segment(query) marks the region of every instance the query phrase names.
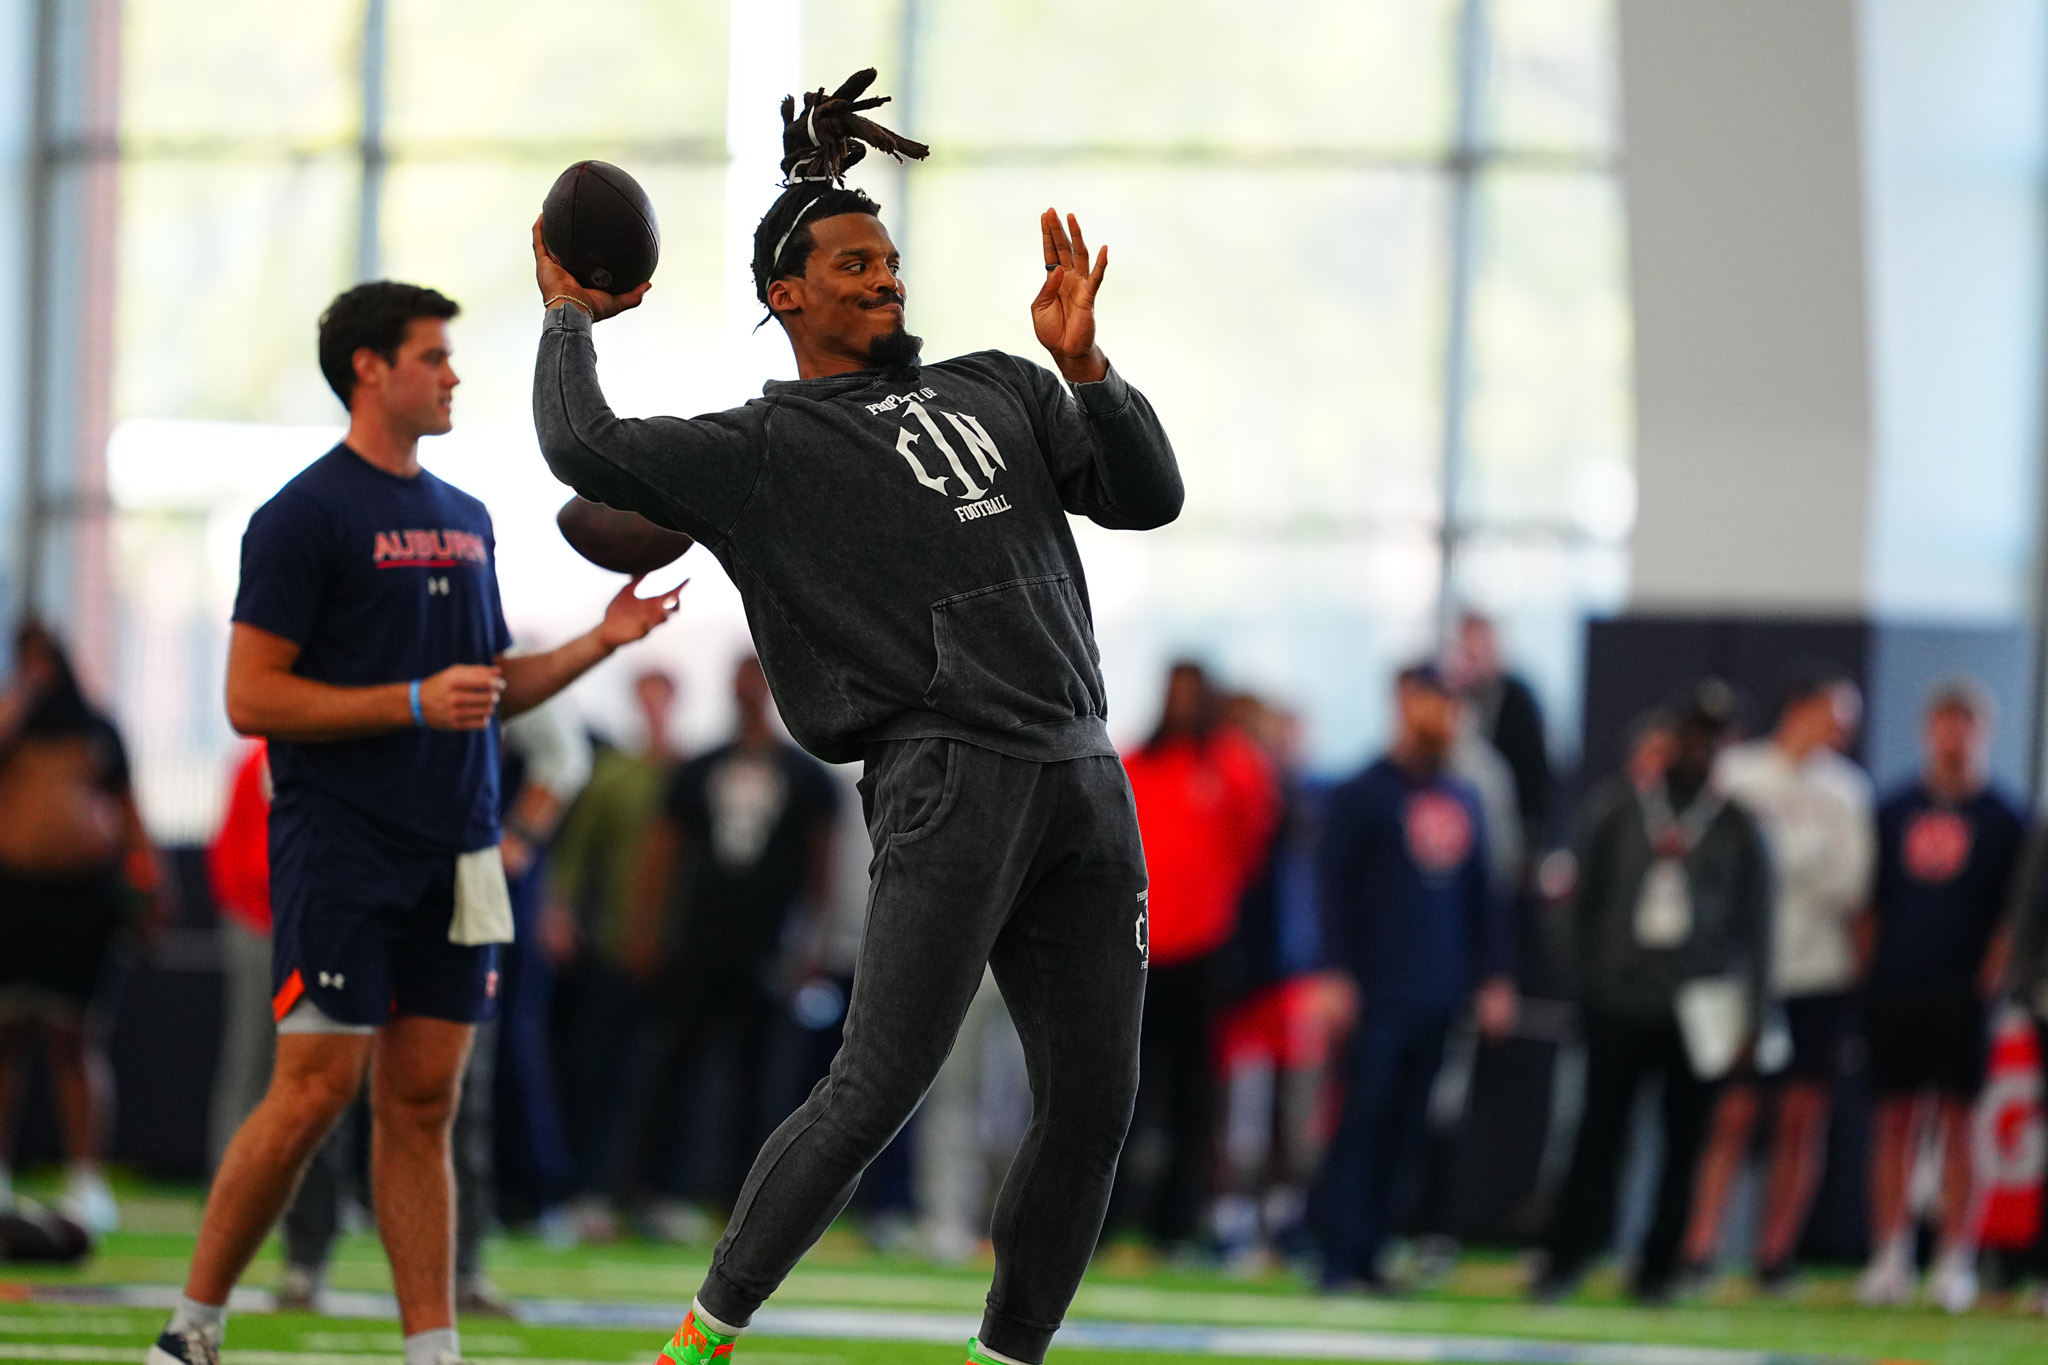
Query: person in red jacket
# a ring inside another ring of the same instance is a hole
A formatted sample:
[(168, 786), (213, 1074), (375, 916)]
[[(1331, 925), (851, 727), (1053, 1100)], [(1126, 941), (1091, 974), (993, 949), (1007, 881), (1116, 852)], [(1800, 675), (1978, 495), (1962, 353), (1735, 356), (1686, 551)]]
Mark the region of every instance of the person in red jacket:
[(1136, 805), (1149, 881), (1147, 924), (1149, 971), (1140, 1040), (1140, 1088), (1119, 1183), (1115, 1222), (1140, 1227), (1162, 1248), (1184, 1242), (1194, 1234), (1205, 1200), (1213, 1115), (1214, 956), (1234, 930), (1240, 898), (1262, 862), (1280, 816), (1279, 786), (1270, 763), (1249, 738), (1220, 720), (1220, 698), (1202, 667), (1183, 660), (1170, 670), (1160, 726), (1142, 748), (1124, 758)]
[(223, 820), (205, 855), (208, 881), (219, 917), (219, 940), (225, 978), (222, 1054), (215, 1078), (209, 1128), (209, 1168), (217, 1166), (228, 1140), (261, 1099), (269, 1084), (276, 1031), (271, 1010), (271, 909), (269, 879), (268, 824), (271, 790), (266, 742), (258, 740), (247, 745), (237, 759)]

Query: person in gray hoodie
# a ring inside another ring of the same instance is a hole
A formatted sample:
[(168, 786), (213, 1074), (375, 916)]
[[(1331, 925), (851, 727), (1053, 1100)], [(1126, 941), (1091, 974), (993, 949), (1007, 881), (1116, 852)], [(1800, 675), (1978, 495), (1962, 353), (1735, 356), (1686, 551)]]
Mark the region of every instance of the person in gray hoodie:
[(1769, 974), (1771, 877), (1763, 836), (1753, 817), (1715, 790), (1708, 779), (1734, 706), (1727, 685), (1708, 679), (1674, 707), (1670, 753), (1661, 771), (1617, 777), (1590, 797), (1576, 851), (1579, 875), (1569, 904), (1586, 1059), (1585, 1101), (1575, 1147), (1531, 1295), (1544, 1301), (1566, 1297), (1610, 1240), (1634, 1097), (1652, 1078), (1662, 1078), (1663, 1157), (1653, 1219), (1630, 1279), (1634, 1296), (1652, 1303), (1668, 1299), (1676, 1285), (1680, 1239), (1688, 1221), (1695, 1172), (1718, 1090), (1719, 1075), (1702, 1073), (1685, 1019), (1685, 996), (1710, 982), (1739, 981), (1749, 1009), (1738, 1025), (1752, 1042)]
[(1104, 726), (1104, 695), (1083, 570), (1067, 518), (1076, 513), (1112, 529), (1151, 529), (1175, 519), (1184, 495), (1172, 449), (1148, 402), (1115, 371), (1096, 342), (1094, 309), (1108, 251), (1091, 260), (1077, 220), (1046, 211), (1040, 223), (1046, 275), (1030, 307), (1036, 333), (1060, 374), (995, 350), (924, 365), (906, 324), (898, 255), (871, 199), (838, 186), (864, 140), (889, 151), (924, 152), (858, 117), (861, 78), (784, 106), (786, 191), (756, 229), (756, 293), (790, 340), (800, 379), (767, 384), (761, 399), (697, 418), (618, 419), (599, 386), (591, 326), (641, 301), (580, 287), (533, 236), (545, 318), (533, 393), (540, 446), (553, 472), (584, 496), (695, 537), (716, 555), (739, 589), (774, 698), (794, 738), (820, 760), (865, 763), (860, 788), (874, 845), (870, 910), (841, 1049), (824, 1081), (761, 1148), (691, 1311), (664, 1354), (681, 1365), (727, 1356), (733, 1339), (845, 1204), (859, 1177), (926, 1093), (989, 964), (1024, 1042), (1035, 1110), (994, 1212), (995, 1281), (970, 1359), (1038, 1365), (1094, 1249), (1133, 1100), (1147, 951), (1145, 866), (1129, 786)]

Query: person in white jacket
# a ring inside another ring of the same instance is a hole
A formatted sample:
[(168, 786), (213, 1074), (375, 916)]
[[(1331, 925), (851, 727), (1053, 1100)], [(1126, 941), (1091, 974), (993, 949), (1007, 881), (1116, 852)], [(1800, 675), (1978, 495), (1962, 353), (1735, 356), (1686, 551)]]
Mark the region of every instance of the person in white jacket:
[(1755, 1271), (1762, 1288), (1781, 1290), (1792, 1276), (1798, 1239), (1821, 1175), (1830, 1110), (1857, 968), (1852, 925), (1868, 904), (1874, 861), (1874, 804), (1868, 775), (1842, 752), (1861, 717), (1860, 693), (1837, 665), (1816, 662), (1796, 667), (1782, 688), (1777, 721), (1769, 737), (1725, 750), (1714, 777), (1723, 794), (1753, 811), (1765, 835), (1773, 870), (1772, 990), (1784, 1028), (1767, 1028), (1753, 1059), (1724, 1091), (1698, 1178), (1684, 1255), (1696, 1278), (1706, 1274), (1713, 1261), (1724, 1206), (1758, 1118), (1768, 1100), (1776, 1106)]

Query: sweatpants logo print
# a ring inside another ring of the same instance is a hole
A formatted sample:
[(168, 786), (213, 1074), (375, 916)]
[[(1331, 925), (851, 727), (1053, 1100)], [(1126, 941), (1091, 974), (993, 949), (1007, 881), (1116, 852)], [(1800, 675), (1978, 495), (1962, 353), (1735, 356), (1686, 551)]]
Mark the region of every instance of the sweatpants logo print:
[(1142, 967), (1149, 967), (1149, 921), (1148, 916), (1149, 890), (1136, 894), (1137, 909), (1134, 927), (1135, 942)]
[[(900, 427), (896, 448), (919, 483), (936, 492), (970, 503), (987, 497), (988, 487), (977, 483), (961, 453), (936, 419), (942, 417), (978, 468), (982, 478), (992, 485), (998, 470), (1007, 470), (1007, 464), (999, 449), (977, 418), (970, 414), (947, 412), (934, 413), (918, 400), (902, 402), (902, 410), (915, 420)], [(964, 491), (954, 494), (945, 473), (935, 475), (929, 472), (919, 453), (942, 456)]]

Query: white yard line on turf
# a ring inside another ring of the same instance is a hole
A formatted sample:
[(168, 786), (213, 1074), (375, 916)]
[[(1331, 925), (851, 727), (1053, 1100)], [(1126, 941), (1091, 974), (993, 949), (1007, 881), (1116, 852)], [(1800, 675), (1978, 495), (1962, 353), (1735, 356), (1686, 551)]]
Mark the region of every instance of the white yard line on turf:
[[(1727, 1348), (1323, 1329), (1223, 1327), (1069, 1319), (1058, 1338), (1067, 1347), (1214, 1357), (1387, 1362), (1391, 1365), (1868, 1365), (1859, 1358)], [(750, 1332), (767, 1337), (960, 1344), (980, 1329), (978, 1316), (844, 1308), (766, 1308), (756, 1313)], [(527, 1326), (647, 1330), (667, 1334), (689, 1305), (521, 1298), (514, 1305), (516, 1319)], [(153, 1286), (98, 1286), (35, 1292), (44, 1301), (138, 1308), (172, 1306), (177, 1290)], [(321, 1301), (325, 1316), (362, 1320), (390, 1320), (396, 1312), (389, 1295), (329, 1290)], [(322, 1365), (361, 1365), (368, 1357), (232, 1353), (234, 1365)], [(230, 1306), (236, 1311), (261, 1311), (270, 1305), (267, 1293), (238, 1290)], [(27, 1358), (0, 1348), (0, 1359)], [(98, 1360), (111, 1357), (89, 1355), (69, 1359)]]

